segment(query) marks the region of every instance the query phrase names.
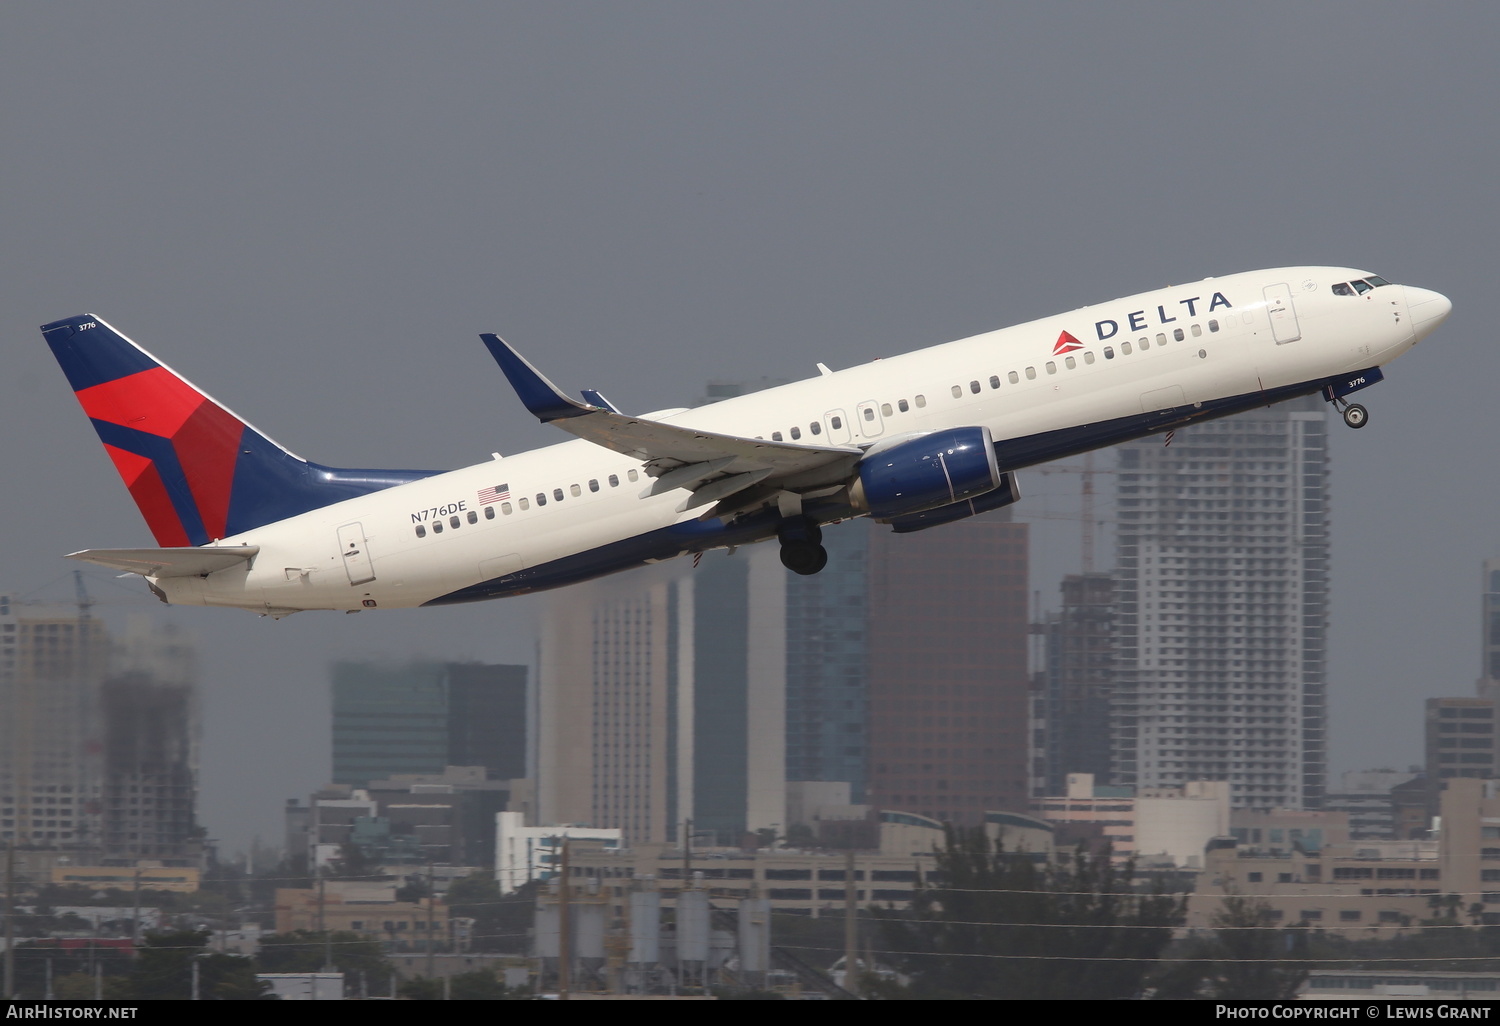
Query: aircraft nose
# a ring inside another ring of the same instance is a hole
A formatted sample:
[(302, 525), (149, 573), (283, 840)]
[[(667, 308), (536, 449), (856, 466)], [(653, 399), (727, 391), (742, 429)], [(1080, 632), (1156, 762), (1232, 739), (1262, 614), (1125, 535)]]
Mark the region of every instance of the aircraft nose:
[(1438, 327), (1451, 314), (1452, 304), (1448, 298), (1437, 292), (1405, 285), (1404, 289), (1415, 338), (1420, 341)]

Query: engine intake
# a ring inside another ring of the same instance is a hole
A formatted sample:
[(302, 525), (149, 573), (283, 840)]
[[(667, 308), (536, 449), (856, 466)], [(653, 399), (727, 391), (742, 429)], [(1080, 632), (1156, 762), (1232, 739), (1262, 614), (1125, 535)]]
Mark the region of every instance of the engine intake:
[(850, 489), (851, 503), (858, 509), (868, 511), (876, 520), (886, 520), (951, 504), (985, 494), (1002, 484), (990, 430), (980, 426), (943, 430), (872, 452), (859, 463), (857, 478)]

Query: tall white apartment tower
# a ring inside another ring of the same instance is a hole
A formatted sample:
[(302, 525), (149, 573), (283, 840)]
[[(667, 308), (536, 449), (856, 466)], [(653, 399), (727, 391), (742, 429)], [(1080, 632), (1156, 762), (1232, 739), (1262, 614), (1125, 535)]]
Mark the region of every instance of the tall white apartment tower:
[(1140, 788), (1181, 785), (1192, 780), (1227, 780), (1234, 807), (1319, 808), (1324, 794), (1326, 770), (1325, 684), (1329, 554), (1327, 424), (1321, 399), (1311, 397), (1178, 431), (1169, 443), (1160, 435), (1123, 446), (1119, 451), (1118, 483), (1117, 658), (1112, 717), (1114, 781)]

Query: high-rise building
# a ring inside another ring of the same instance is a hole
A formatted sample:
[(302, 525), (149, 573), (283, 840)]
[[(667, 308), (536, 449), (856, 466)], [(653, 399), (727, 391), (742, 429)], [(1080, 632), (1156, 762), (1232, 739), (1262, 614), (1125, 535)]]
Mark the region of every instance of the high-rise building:
[(1117, 659), (1113, 701), (1114, 781), (1139, 787), (1175, 786), (1196, 779), (1228, 781), (1235, 807), (1319, 808), (1326, 785), (1325, 679), (1329, 557), (1327, 426), (1320, 400), (1307, 398), (1178, 431), (1174, 438), (1150, 437), (1120, 447), (1118, 473)]
[(26, 846), (100, 848), (103, 839), (100, 813), (104, 782), (103, 764), (98, 756), (101, 732), (98, 688), (108, 669), (109, 639), (103, 624), (82, 611), (72, 614), (27, 614), (8, 597), (0, 597), (0, 839)]
[(1484, 560), (1483, 569), (1481, 622), (1482, 638), (1480, 688), (1500, 689), (1500, 557)]
[(864, 518), (824, 529), (823, 543), (830, 556), (827, 566), (818, 575), (787, 580), (786, 603), (786, 777), (793, 781), (848, 783), (849, 802), (865, 802), (869, 599), (868, 552), (872, 523)]
[(537, 817), (540, 824), (575, 824), (621, 829), (632, 843), (662, 842), (676, 836), (674, 793), (669, 791), (669, 775), (684, 772), (677, 750), (669, 742), (669, 730), (681, 731), (683, 712), (677, 708), (679, 665), (674, 583), (657, 570), (645, 570), (548, 594), (543, 615), (538, 671)]
[(1066, 576), (1061, 584), (1062, 606), (1040, 626), (1046, 648), (1042, 682), (1045, 728), (1043, 738), (1043, 795), (1065, 794), (1069, 775), (1087, 773), (1100, 785), (1110, 784), (1110, 716), (1114, 669), (1114, 624), (1115, 600), (1113, 576), (1102, 572)]
[(335, 663), (332, 669), (333, 732), (333, 782), (364, 788), (370, 781), (402, 775), (442, 774), (448, 766), (484, 766), (490, 779), (516, 779), (525, 776), (527, 725), (526, 666), (415, 661), (407, 664)]
[(706, 553), (696, 569), (684, 564), (635, 572), (621, 579), (591, 582), (550, 596), (543, 623), (539, 676), (538, 816), (542, 824), (569, 823), (620, 829), (629, 844), (675, 841), (689, 819), (696, 838), (732, 845), (761, 828), (784, 827), (785, 785), (786, 574), (773, 547), (761, 546), (732, 553)]
[(1027, 545), (1027, 525), (1011, 523), (1002, 511), (900, 538), (889, 530), (873, 529), (869, 551), (868, 691), (869, 712), (867, 802), (881, 809), (910, 812), (963, 826), (982, 826), (987, 810), (1026, 811), (1029, 803)]
[(123, 634), (112, 638), (101, 621), (91, 617), (87, 602), (72, 614), (29, 612), (8, 599), (0, 597), (0, 838), (34, 849), (68, 850), (74, 863), (129, 864), (144, 858), (179, 866), (201, 862), (203, 834), (196, 821), (199, 724), (196, 663), (191, 643), (170, 629), (160, 630), (144, 619), (131, 622)]

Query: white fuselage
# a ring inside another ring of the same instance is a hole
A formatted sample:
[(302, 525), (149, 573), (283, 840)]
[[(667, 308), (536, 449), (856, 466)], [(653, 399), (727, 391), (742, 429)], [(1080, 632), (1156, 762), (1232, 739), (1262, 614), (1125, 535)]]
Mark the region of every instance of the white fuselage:
[[(658, 418), (718, 433), (792, 441), (867, 446), (893, 437), (960, 426), (989, 427), (1006, 471), (1034, 458), (1007, 465), (1004, 442), (1101, 427), (1073, 452), (1140, 434), (1140, 415), (1168, 409), (1213, 415), (1213, 402), (1313, 383), (1388, 363), (1420, 339), (1407, 308), (1433, 293), (1393, 284), (1355, 296), (1333, 295), (1329, 286), (1368, 274), (1350, 268), (1298, 267), (1238, 274), (1155, 291), (959, 340)], [(297, 610), (411, 607), (439, 601), (494, 580), (514, 581), (493, 594), (513, 594), (622, 569), (643, 561), (747, 539), (685, 533), (681, 547), (634, 549), (629, 543), (699, 517), (703, 509), (678, 510), (686, 491), (643, 496), (651, 482), (641, 462), (583, 440), (571, 440), (353, 498), (222, 540), (221, 545), (257, 545), (260, 551), (248, 567), (153, 581), (170, 602), (246, 608), (275, 615)], [(526, 581), (526, 570), (567, 565), (569, 574)], [(484, 491), (507, 485), (508, 499)]]

